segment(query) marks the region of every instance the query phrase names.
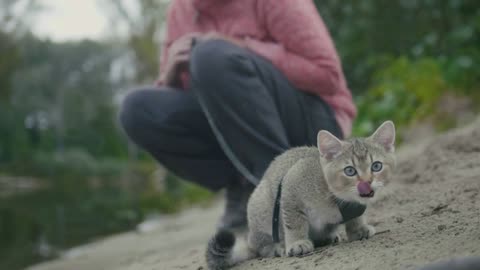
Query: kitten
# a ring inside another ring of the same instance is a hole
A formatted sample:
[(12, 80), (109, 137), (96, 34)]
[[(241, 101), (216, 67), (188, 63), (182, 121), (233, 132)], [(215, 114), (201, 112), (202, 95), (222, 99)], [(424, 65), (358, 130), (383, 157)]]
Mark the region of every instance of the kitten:
[(207, 263), (210, 269), (225, 269), (241, 261), (254, 257), (299, 256), (312, 252), (315, 246), (332, 243), (338, 240), (335, 229), (344, 222), (348, 239), (352, 241), (372, 237), (375, 233), (375, 228), (367, 224), (363, 214), (368, 203), (376, 196), (383, 184), (390, 176), (395, 166), (394, 146), (395, 136), (395, 128), (391, 121), (384, 122), (369, 138), (353, 138), (343, 142), (327, 131), (319, 131), (317, 138), (318, 147), (300, 147), (289, 150), (276, 158), (270, 165), (260, 183), (250, 197), (247, 210), (249, 229), (246, 254), (240, 255), (232, 251), (235, 241), (233, 233), (226, 231), (220, 231), (210, 240), (207, 250)]

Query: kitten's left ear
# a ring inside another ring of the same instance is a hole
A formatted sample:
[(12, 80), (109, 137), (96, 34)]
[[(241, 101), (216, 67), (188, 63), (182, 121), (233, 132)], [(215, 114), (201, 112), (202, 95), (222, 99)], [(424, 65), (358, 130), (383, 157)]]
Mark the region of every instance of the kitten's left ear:
[(393, 152), (394, 150), (395, 136), (395, 127), (392, 121), (385, 121), (369, 138), (370, 140), (382, 146), (388, 152)]
[(335, 136), (329, 132), (325, 130), (320, 130), (317, 136), (317, 143), (319, 152), (321, 157), (329, 161), (330, 161), (339, 155), (342, 149), (342, 142)]

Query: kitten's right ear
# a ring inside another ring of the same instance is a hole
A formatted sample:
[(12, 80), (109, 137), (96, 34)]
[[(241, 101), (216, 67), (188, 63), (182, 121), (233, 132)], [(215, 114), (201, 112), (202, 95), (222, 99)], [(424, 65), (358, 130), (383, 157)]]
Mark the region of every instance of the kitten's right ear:
[(317, 143), (319, 152), (321, 157), (329, 161), (330, 161), (339, 155), (342, 149), (342, 141), (340, 140), (335, 136), (329, 132), (325, 130), (320, 130), (317, 136)]
[(384, 123), (380, 125), (380, 127), (368, 138), (371, 140), (376, 143), (380, 145), (388, 152), (393, 152), (394, 150), (395, 136), (395, 127), (392, 121), (385, 121)]

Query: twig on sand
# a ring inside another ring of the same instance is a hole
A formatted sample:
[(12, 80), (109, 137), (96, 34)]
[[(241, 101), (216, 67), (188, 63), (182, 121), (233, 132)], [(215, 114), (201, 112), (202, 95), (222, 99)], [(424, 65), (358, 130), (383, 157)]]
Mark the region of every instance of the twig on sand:
[(376, 232), (375, 235), (384, 234), (385, 233), (389, 233), (390, 231), (388, 228), (387, 230)]

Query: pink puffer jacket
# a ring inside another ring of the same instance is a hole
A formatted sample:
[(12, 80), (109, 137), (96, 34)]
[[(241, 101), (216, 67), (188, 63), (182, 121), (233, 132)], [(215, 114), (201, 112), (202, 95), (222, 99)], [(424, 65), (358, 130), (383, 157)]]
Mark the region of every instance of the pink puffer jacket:
[(160, 67), (161, 72), (165, 66), (168, 48), (178, 38), (188, 33), (195, 32), (210, 32), (214, 31), (239, 40), (245, 44), (247, 48), (271, 61), (298, 89), (318, 95), (330, 105), (335, 112), (337, 121), (346, 137), (350, 135), (352, 122), (356, 115), (356, 108), (354, 104), (344, 76), (339, 58), (329, 33), (311, 0), (173, 0), (169, 8), (167, 19), (167, 32)]

